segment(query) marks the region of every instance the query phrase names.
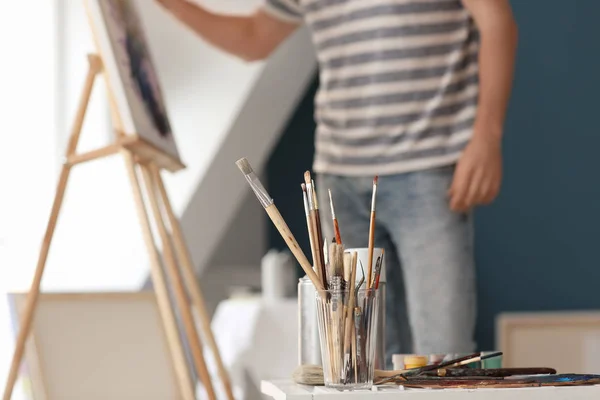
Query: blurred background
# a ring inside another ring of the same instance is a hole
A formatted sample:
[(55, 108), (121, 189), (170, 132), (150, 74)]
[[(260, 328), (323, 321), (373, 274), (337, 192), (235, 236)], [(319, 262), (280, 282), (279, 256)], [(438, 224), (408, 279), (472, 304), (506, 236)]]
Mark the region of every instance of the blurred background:
[[(600, 1), (533, 1), (512, 1), (520, 33), (516, 77), (506, 125), (504, 145), (505, 177), (501, 195), (493, 205), (476, 211), (476, 240), (479, 312), (476, 338), (481, 351), (496, 347), (495, 320), (499, 313), (517, 311), (600, 310), (600, 270), (598, 254), (600, 239), (600, 138), (598, 125), (600, 82), (600, 23)], [(148, 0), (138, 1), (180, 152), (187, 169), (164, 178), (175, 209), (181, 220), (210, 313), (214, 312), (236, 286), (260, 287), (261, 261), (267, 250), (286, 248), (233, 164), (242, 155), (252, 161), (305, 252), (309, 253), (298, 183), (312, 163), (314, 131), (313, 98), (318, 83), (314, 55), (306, 32), (300, 31), (267, 62), (247, 64), (210, 47)], [(46, 224), (65, 147), (86, 70), (86, 53), (95, 51), (81, 0), (46, 0), (33, 2), (7, 1), (0, 16), (0, 96), (2, 129), (0, 149), (0, 292), (23, 291), (29, 288)], [(122, 158), (113, 157), (77, 166), (72, 174), (42, 285), (42, 291), (135, 291), (150, 287), (148, 262)], [(112, 137), (109, 110), (103, 84), (94, 90), (79, 149), (85, 150), (108, 144)], [(4, 296), (0, 302), (0, 383), (7, 373), (15, 338)], [(236, 12), (251, 11), (261, 0), (203, 0), (214, 9)], [(240, 137), (260, 137), (240, 149)]]

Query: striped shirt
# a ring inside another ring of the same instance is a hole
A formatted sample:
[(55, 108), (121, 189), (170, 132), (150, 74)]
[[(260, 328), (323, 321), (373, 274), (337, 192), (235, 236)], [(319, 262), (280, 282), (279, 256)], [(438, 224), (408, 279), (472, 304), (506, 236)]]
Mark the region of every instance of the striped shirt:
[(393, 174), (448, 165), (456, 162), (470, 138), (477, 107), (478, 87), (478, 34), (473, 20), (460, 0), (265, 0), (264, 10), (279, 19), (306, 24), (311, 33), (319, 65), (320, 85), (315, 101), (315, 120), (317, 124), (315, 151), (314, 172), (352, 176)]

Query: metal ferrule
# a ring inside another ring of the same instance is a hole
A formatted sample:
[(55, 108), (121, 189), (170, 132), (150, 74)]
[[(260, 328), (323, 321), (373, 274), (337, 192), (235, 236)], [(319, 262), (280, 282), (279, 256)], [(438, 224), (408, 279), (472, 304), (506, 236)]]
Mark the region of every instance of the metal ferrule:
[(376, 196), (377, 188), (377, 184), (375, 184), (374, 186), (373, 184), (373, 188), (372, 201), (371, 212), (375, 212), (376, 208), (375, 206)]
[(306, 184), (307, 193), (307, 197), (308, 201), (309, 211), (311, 211), (315, 209), (313, 199), (314, 201), (313, 190), (312, 184), (308, 183), (309, 184)]
[(252, 173), (245, 175), (245, 177), (260, 203), (264, 208), (266, 208), (274, 203), (273, 199), (269, 195), (267, 191), (262, 184), (254, 172), (250, 172)]

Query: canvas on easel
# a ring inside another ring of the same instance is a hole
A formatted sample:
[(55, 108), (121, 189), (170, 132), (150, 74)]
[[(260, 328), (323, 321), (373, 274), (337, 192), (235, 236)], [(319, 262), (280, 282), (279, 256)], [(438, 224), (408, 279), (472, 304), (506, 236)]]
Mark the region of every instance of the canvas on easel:
[(123, 129), (130, 141), (133, 150), (146, 157), (166, 156), (166, 167), (171, 170), (177, 170), (181, 165), (180, 155), (176, 144), (161, 87), (139, 14), (133, 1), (129, 0), (84, 0), (98, 51), (103, 61), (108, 85), (114, 97), (115, 104), (119, 111)]

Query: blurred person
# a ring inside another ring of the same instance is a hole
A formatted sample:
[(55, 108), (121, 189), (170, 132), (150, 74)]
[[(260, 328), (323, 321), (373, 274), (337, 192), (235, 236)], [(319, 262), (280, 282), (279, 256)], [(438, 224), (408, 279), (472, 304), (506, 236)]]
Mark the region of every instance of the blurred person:
[[(306, 25), (311, 34), (318, 60), (320, 84), (315, 101), (316, 127), (314, 170), (322, 205), (328, 204), (327, 189), (332, 191), (345, 247), (365, 247), (367, 243), (373, 176), (378, 175), (376, 247), (385, 247), (387, 272), (386, 325), (387, 364), (394, 353), (461, 353), (475, 351), (476, 295), (472, 213), (474, 207), (491, 203), (499, 193), (502, 177), (501, 141), (506, 110), (511, 90), (518, 30), (508, 0), (268, 0), (251, 15), (239, 16), (221, 14), (184, 0), (156, 0), (174, 16), (211, 44), (246, 61), (264, 60), (301, 25)], [(334, 237), (329, 224), (323, 224), (326, 237)]]

